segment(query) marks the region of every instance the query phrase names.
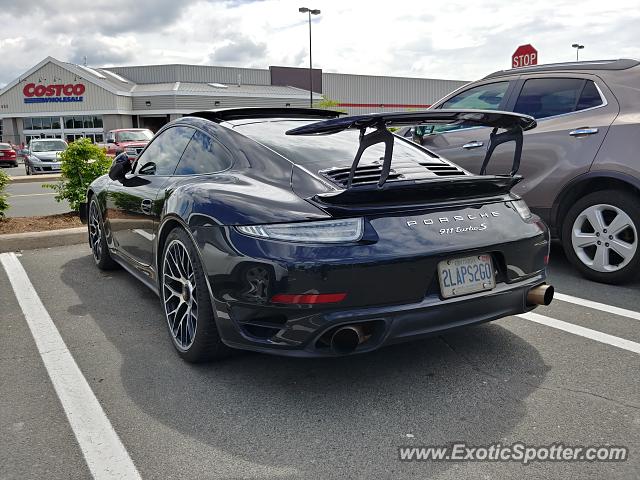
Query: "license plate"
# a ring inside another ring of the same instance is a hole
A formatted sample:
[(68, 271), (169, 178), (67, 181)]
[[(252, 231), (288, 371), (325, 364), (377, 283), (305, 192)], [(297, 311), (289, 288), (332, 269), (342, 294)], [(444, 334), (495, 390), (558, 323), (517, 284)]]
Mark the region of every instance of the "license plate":
[(492, 256), (484, 254), (460, 258), (449, 259), (438, 263), (438, 271), (441, 293), (443, 298), (449, 298), (472, 293), (489, 290), (495, 288), (495, 279), (491, 257)]

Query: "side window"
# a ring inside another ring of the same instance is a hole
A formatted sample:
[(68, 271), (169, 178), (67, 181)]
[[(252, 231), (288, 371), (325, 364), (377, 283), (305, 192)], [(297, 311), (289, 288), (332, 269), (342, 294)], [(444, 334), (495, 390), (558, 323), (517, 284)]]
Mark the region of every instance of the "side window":
[(214, 140), (209, 136), (199, 131), (196, 131), (183, 154), (175, 173), (177, 175), (185, 175), (211, 173), (219, 172), (228, 168), (232, 163), (232, 158), (229, 152), (219, 143)]
[(581, 79), (563, 78), (540, 78), (527, 80), (524, 84), (514, 108), (515, 112), (530, 115), (537, 119), (569, 113), (597, 106), (602, 104), (602, 99), (593, 81)]
[(474, 109), (499, 110), (509, 85), (508, 81), (487, 84), (474, 87), (462, 92), (443, 103), (439, 108), (448, 109)]
[(193, 128), (179, 126), (167, 129), (153, 140), (138, 159), (137, 162), (135, 173), (141, 175), (173, 175), (179, 160), (194, 132)]
[(588, 79), (582, 91), (580, 98), (576, 107), (576, 111), (582, 110), (595, 107), (603, 104), (602, 98), (594, 82)]

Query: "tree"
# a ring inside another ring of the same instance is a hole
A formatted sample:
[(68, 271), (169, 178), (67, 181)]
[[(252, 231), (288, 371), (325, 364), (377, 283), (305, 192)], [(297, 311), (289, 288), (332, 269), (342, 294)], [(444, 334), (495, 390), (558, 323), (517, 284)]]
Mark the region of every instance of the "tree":
[(55, 198), (58, 202), (68, 201), (73, 210), (79, 210), (80, 204), (85, 201), (87, 189), (90, 183), (100, 176), (108, 172), (112, 161), (106, 154), (105, 149), (93, 144), (87, 137), (75, 141), (60, 155), (61, 161), (61, 182), (54, 184), (46, 184), (42, 187), (53, 189), (58, 193)]

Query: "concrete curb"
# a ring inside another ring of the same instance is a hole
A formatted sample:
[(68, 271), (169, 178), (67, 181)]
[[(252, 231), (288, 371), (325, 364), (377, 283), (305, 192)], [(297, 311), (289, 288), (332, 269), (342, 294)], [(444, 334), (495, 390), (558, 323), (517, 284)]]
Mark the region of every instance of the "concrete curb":
[(25, 175), (14, 177), (10, 177), (10, 184), (38, 182), (56, 181), (61, 178), (61, 174), (43, 174), (41, 175), (28, 175), (30, 176)]
[(0, 253), (24, 250), (29, 250), (61, 246), (79, 244), (87, 242), (87, 227), (77, 227), (65, 229), (53, 230), (38, 232), (31, 232), (0, 235)]

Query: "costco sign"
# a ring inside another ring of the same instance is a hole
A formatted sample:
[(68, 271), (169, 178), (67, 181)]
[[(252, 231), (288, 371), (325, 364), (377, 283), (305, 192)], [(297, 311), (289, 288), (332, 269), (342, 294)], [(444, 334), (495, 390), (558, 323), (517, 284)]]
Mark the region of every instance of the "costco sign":
[(45, 103), (68, 102), (82, 102), (84, 93), (86, 89), (85, 85), (80, 83), (76, 84), (52, 84), (46, 85), (30, 83), (23, 88), (24, 99), (24, 103)]
[(530, 66), (537, 65), (538, 61), (538, 51), (530, 44), (526, 44), (518, 47), (512, 56), (512, 68), (517, 68)]

